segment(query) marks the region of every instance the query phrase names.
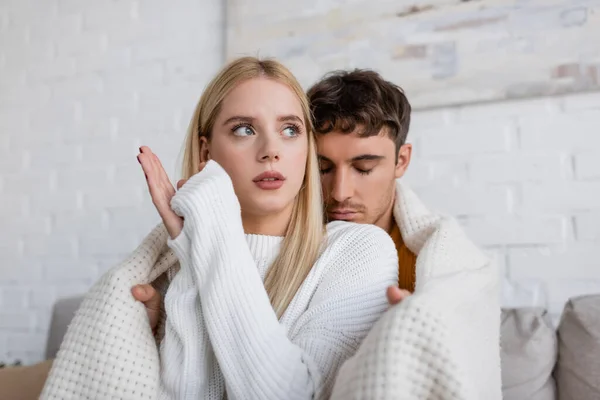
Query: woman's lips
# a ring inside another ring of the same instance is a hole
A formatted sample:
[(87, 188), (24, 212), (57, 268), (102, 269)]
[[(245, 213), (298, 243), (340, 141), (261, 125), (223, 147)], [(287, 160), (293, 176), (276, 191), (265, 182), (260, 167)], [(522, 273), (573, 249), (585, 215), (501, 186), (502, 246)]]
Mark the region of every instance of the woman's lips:
[(259, 175), (254, 178), (253, 181), (260, 189), (267, 190), (275, 190), (281, 188), (285, 182), (285, 178), (282, 174), (277, 171), (265, 171)]

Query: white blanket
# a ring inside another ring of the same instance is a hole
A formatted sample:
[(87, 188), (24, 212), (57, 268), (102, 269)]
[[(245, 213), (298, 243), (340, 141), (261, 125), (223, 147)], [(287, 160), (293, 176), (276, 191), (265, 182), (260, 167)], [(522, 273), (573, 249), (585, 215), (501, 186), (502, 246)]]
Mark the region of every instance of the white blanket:
[(168, 233), (161, 223), (148, 235), (137, 249), (124, 261), (110, 270), (88, 292), (70, 324), (48, 377), (40, 398), (61, 400), (78, 399), (154, 399), (157, 395), (160, 381), (158, 347), (150, 327), (144, 305), (134, 299), (130, 292), (133, 285), (153, 282), (171, 267), (178, 267), (177, 258), (167, 246)]
[(377, 399), (498, 400), (502, 398), (501, 387), (499, 334), (500, 330), (499, 279), (496, 266), (487, 259), (466, 236), (455, 220), (430, 212), (410, 189), (397, 182), (397, 192), (394, 216), (407, 246), (417, 256), (415, 293), (387, 311), (370, 332), (355, 355), (344, 364), (337, 377), (332, 399)]
[[(413, 192), (398, 183), (394, 214), (406, 244), (417, 256), (415, 294), (387, 311), (371, 331), (354, 357), (347, 361), (338, 375), (332, 399), (439, 399), (492, 400), (501, 399), (499, 340), (500, 310), (498, 298), (498, 272), (489, 260), (467, 239), (455, 220), (431, 213), (422, 205)], [(149, 327), (144, 305), (134, 300), (128, 291), (136, 284), (153, 282), (167, 271), (178, 266), (176, 256), (166, 247), (167, 233), (162, 224), (149, 234), (130, 257), (103, 277), (88, 293), (69, 328), (42, 393), (41, 399), (142, 399), (155, 398), (159, 383), (159, 362), (156, 341)], [(101, 349), (90, 354), (89, 348)]]

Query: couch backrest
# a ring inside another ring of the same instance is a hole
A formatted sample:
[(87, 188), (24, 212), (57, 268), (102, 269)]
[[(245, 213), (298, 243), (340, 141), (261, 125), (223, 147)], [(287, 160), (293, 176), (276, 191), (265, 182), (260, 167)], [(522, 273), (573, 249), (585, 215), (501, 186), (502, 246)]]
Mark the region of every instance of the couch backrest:
[(510, 309), (502, 311), (501, 337), (501, 357), (504, 400), (600, 400), (600, 295), (588, 295), (570, 299), (564, 309), (557, 331), (553, 327), (547, 314), (543, 309), (535, 308)]
[(557, 346), (556, 335), (549, 317), (543, 308), (525, 308), (523, 309), (510, 309), (502, 311), (501, 334), (501, 352), (503, 395), (503, 400), (556, 400), (555, 382), (552, 374), (557, 358)]
[(558, 385), (558, 400), (596, 400), (600, 399), (600, 295), (592, 295), (574, 298), (568, 301), (564, 309), (557, 332), (558, 342), (558, 361), (556, 367), (555, 375)]

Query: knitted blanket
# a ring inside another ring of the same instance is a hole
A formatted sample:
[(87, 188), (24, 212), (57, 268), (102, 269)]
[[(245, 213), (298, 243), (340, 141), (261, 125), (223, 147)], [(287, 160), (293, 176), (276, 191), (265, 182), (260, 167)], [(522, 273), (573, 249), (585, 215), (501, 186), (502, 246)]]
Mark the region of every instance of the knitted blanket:
[(156, 399), (160, 381), (158, 347), (150, 326), (144, 305), (133, 298), (130, 291), (134, 285), (154, 282), (169, 269), (178, 266), (177, 258), (167, 245), (168, 234), (164, 226), (160, 223), (127, 259), (107, 272), (88, 292), (68, 328), (41, 395), (40, 399), (128, 399)]
[(331, 399), (358, 399), (381, 400), (388, 399), (501, 400), (500, 347), (499, 341), (500, 317), (498, 278), (497, 268), (471, 242), (454, 219), (430, 212), (410, 189), (397, 182), (397, 192), (394, 216), (407, 247), (417, 255), (415, 292), (399, 304), (390, 308), (373, 327), (356, 354), (343, 365), (338, 375)]
[[(499, 343), (500, 308), (498, 302), (498, 275), (495, 267), (467, 238), (454, 220), (429, 212), (409, 189), (398, 183), (394, 213), (406, 245), (417, 255), (416, 282), (415, 294), (387, 311), (371, 331), (355, 355), (345, 363), (338, 375), (332, 399), (481, 399), (492, 400), (501, 399)], [(177, 260), (166, 244), (168, 235), (162, 223), (151, 232), (129, 258), (106, 273), (89, 291), (70, 325), (41, 395), (41, 399), (155, 399), (160, 381), (158, 351), (156, 340), (149, 326), (145, 308), (130, 295), (130, 288), (136, 284), (156, 282), (179, 266)]]

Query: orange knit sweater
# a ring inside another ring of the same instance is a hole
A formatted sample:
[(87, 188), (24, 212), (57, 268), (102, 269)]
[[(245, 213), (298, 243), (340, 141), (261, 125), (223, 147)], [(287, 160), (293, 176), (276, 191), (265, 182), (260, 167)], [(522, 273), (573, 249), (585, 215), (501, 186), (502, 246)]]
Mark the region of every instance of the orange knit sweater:
[(416, 255), (411, 252), (404, 243), (398, 225), (394, 224), (390, 235), (395, 244), (398, 253), (399, 269), (399, 278), (398, 282), (400, 288), (414, 292), (415, 281)]

